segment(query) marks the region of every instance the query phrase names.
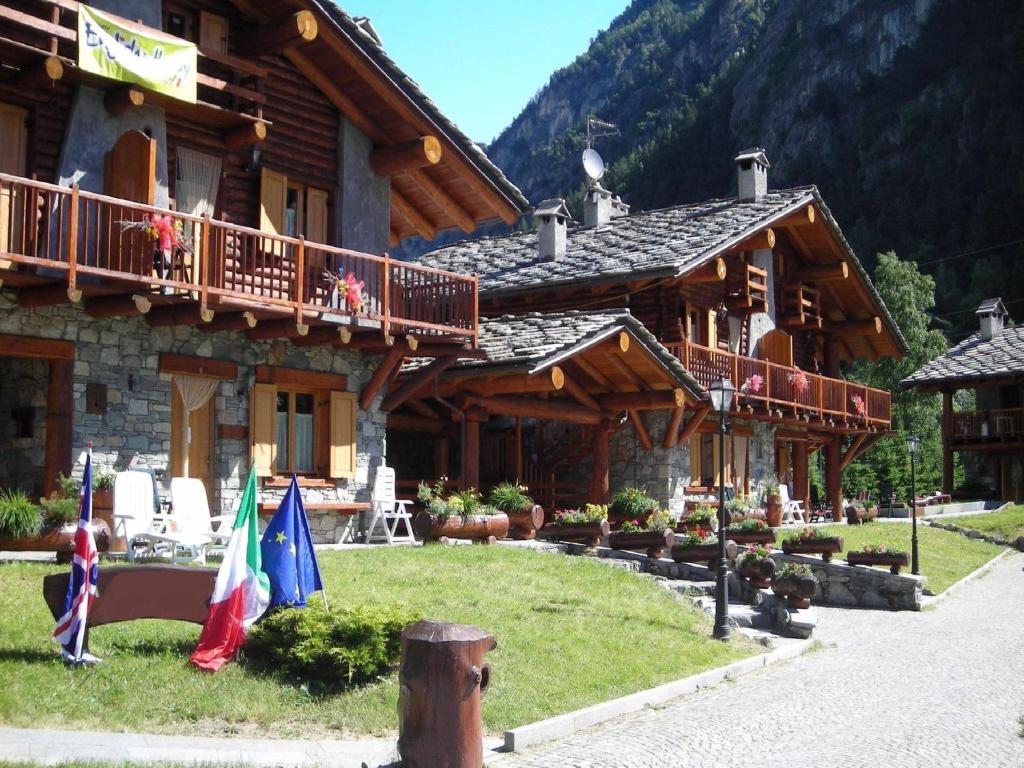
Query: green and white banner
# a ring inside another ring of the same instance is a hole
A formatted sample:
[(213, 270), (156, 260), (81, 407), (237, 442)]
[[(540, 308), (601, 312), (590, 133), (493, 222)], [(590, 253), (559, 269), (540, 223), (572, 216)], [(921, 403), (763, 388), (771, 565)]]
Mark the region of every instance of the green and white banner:
[(113, 17), (82, 4), (79, 8), (78, 41), (78, 66), (85, 71), (123, 82), (134, 83), (163, 94), (192, 103), (196, 101), (197, 48), (193, 43)]

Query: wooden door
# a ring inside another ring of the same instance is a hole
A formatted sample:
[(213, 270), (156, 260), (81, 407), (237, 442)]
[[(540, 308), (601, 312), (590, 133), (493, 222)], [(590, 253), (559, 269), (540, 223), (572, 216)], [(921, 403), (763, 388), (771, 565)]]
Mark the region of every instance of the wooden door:
[[(0, 103), (0, 148), (0, 172), (24, 177), (26, 172), (27, 142), (27, 111), (11, 105)], [(24, 195), (4, 184), (0, 190), (0, 253), (9, 252), (22, 253), (25, 249), (19, 247), (24, 223)], [(8, 269), (12, 265), (9, 260), (0, 259), (0, 269)]]
[(760, 340), (758, 346), (758, 355), (759, 359), (790, 367), (793, 365), (793, 352), (792, 337), (783, 330), (775, 329), (765, 334)]
[[(147, 205), (155, 205), (156, 141), (139, 130), (130, 130), (121, 135), (105, 158), (104, 193), (110, 196)], [(142, 221), (142, 212), (111, 205), (103, 208), (101, 236), (103, 240), (96, 258), (100, 267), (141, 275), (149, 275), (153, 270), (153, 261), (147, 249), (141, 248), (141, 236), (122, 234), (118, 221)]]
[(203, 10), (200, 15), (200, 23), (199, 46), (202, 50), (228, 54), (228, 23), (226, 18)]
[(186, 432), (185, 409), (175, 386), (172, 395), (171, 420), (171, 471), (173, 477), (189, 477), (201, 479), (206, 487), (207, 496), (212, 505), (214, 485), (213, 457), (214, 441), (214, 404), (215, 398), (211, 397), (205, 405), (189, 414)]

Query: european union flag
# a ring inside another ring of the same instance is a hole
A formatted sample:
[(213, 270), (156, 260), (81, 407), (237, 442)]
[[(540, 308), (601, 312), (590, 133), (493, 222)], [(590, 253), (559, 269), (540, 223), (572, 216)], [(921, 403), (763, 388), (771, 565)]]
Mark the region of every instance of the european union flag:
[(262, 566), (270, 581), (271, 589), (270, 607), (282, 605), (304, 608), (307, 604), (307, 596), (312, 592), (323, 589), (321, 578), (297, 481), (294, 475), (291, 484), (263, 536), (261, 543)]

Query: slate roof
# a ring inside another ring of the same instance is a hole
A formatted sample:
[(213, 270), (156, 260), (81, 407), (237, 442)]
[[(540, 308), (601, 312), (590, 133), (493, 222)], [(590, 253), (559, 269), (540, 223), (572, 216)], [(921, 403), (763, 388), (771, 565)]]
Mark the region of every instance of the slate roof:
[(982, 339), (980, 332), (969, 337), (942, 355), (923, 366), (901, 382), (907, 387), (948, 382), (965, 382), (976, 380), (1006, 378), (1024, 375), (1024, 326), (1004, 328), (1001, 334), (990, 340)]
[[(658, 342), (654, 335), (625, 309), (611, 309), (602, 311), (541, 313), (481, 319), (479, 327), (479, 347), (488, 355), (485, 360), (464, 359), (451, 368), (449, 372), (472, 371), (484, 375), (515, 372), (534, 373), (556, 364), (567, 357), (622, 330), (628, 330), (666, 370), (671, 377), (694, 398), (701, 399), (707, 393), (671, 352)], [(408, 361), (403, 370), (414, 369), (431, 361), (423, 358)]]
[(462, 150), (472, 164), (494, 183), (505, 197), (521, 211), (527, 210), (531, 205), (523, 194), (486, 155), (483, 150), (457, 127), (420, 88), (419, 84), (402, 71), (399, 67), (387, 54), (376, 37), (367, 28), (365, 17), (355, 18), (346, 13), (339, 5), (331, 0), (314, 0), (317, 4), (336, 25), (338, 30), (368, 55), (371, 60), (381, 68), (388, 77), (415, 105), (419, 110)]

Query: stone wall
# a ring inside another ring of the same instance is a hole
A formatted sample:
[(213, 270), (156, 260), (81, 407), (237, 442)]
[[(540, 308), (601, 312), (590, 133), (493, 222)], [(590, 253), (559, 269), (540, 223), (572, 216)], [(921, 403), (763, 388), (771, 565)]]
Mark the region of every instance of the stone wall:
[[(170, 353), (229, 361), (239, 365), (238, 380), (221, 382), (214, 399), (216, 424), (249, 426), (249, 394), (257, 364), (347, 375), (348, 390), (358, 394), (371, 375), (378, 358), (326, 348), (298, 348), (283, 340), (253, 342), (234, 332), (205, 333), (189, 326), (150, 328), (141, 317), (94, 320), (78, 307), (52, 307), (29, 311), (19, 307), (10, 291), (0, 295), (0, 333), (69, 340), (75, 343), (73, 443), (68, 449), (75, 461), (91, 440), (94, 446), (93, 462), (97, 469), (109, 469), (130, 454), (137, 454), (141, 462), (157, 470), (166, 495), (169, 482), (168, 467), (171, 442), (171, 376), (158, 371), (159, 353)], [(303, 497), (310, 502), (368, 500), (375, 470), (385, 459), (386, 415), (378, 411), (381, 394), (368, 411), (357, 410), (357, 463), (355, 479), (343, 479), (326, 488), (304, 490)], [(214, 514), (235, 510), (250, 462), (248, 440), (217, 438), (214, 449), (215, 495), (210, 504)], [(85, 389), (90, 382), (107, 385), (107, 409), (105, 415), (85, 414)], [(325, 542), (338, 521), (332, 517), (313, 525)], [(267, 489), (260, 494), (262, 502), (280, 498), (286, 489)], [(0, 367), (6, 369), (12, 360), (0, 358)], [(80, 476), (84, 468), (77, 462), (73, 471)]]
[(636, 486), (644, 489), (674, 514), (682, 513), (685, 500), (685, 489), (690, 482), (689, 446), (664, 449), (662, 443), (670, 416), (668, 411), (640, 412), (652, 441), (653, 448), (646, 451), (636, 438), (636, 431), (628, 420), (611, 436), (609, 450), (610, 467), (609, 472), (610, 487), (612, 491), (625, 486)]
[(812, 602), (832, 605), (901, 610), (920, 610), (925, 577), (907, 574), (893, 575), (887, 570), (866, 566), (850, 566), (844, 561), (837, 560), (827, 563), (819, 557), (795, 555), (773, 552), (772, 557), (780, 568), (786, 560), (809, 565), (818, 581), (818, 587)]
[[(41, 495), (43, 490), (45, 458), (46, 404), (49, 367), (47, 362), (40, 360), (0, 358), (0, 451), (0, 489), (19, 489), (33, 496)], [(17, 434), (22, 416), (28, 431), (26, 435)]]

